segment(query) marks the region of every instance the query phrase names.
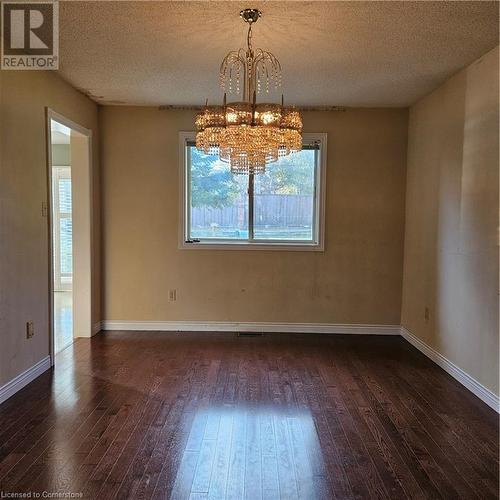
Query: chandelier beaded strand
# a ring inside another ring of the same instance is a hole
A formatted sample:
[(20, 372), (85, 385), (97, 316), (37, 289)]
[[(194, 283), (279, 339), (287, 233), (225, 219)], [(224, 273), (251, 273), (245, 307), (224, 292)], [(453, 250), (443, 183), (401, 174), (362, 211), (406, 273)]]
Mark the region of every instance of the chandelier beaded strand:
[[(276, 90), (282, 86), (281, 62), (271, 53), (260, 49), (252, 50), (252, 26), (262, 15), (258, 9), (245, 9), (239, 14), (249, 26), (247, 36), (247, 47), (228, 53), (221, 63), (219, 76), (220, 86), (225, 91), (222, 105), (205, 105), (196, 118), (196, 147), (207, 154), (218, 154), (222, 161), (229, 163), (232, 173), (241, 174), (256, 174), (265, 172), (266, 164), (277, 161), (280, 157), (302, 150), (302, 119), (300, 113), (292, 107), (285, 107), (282, 96), (281, 104), (273, 103), (257, 103), (256, 96), (264, 90), (267, 94), (272, 85)], [(226, 103), (226, 92), (230, 94), (234, 92), (241, 95), (242, 100)]]

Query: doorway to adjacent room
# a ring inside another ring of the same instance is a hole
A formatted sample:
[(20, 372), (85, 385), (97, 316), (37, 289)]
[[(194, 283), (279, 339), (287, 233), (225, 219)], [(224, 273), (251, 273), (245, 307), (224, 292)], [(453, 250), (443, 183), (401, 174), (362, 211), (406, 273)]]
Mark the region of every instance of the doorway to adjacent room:
[(54, 362), (54, 355), (72, 344), (75, 337), (91, 335), (91, 183), (91, 132), (48, 109), (49, 153), (50, 223), (51, 237), (51, 299), (51, 344), (52, 362)]

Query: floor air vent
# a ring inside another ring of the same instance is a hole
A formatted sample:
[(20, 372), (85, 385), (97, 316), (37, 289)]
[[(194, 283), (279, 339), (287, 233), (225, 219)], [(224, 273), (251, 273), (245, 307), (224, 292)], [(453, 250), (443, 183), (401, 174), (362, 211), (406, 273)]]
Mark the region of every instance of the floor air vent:
[(260, 332), (240, 332), (236, 335), (239, 337), (260, 337), (264, 336), (264, 333)]

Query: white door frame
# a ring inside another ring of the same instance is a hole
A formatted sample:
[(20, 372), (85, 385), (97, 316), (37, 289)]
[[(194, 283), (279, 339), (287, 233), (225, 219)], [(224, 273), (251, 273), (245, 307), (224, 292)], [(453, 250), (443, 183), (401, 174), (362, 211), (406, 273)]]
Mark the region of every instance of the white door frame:
[[(92, 325), (93, 297), (92, 291), (93, 287), (94, 265), (93, 238), (93, 173), (92, 150), (92, 130), (86, 128), (76, 123), (46, 106), (46, 117), (47, 159), (47, 206), (46, 210), (48, 229), (48, 253), (49, 285), (48, 289), (49, 301), (49, 348), (51, 363), (52, 367), (55, 362), (54, 310), (54, 304), (53, 295), (54, 291), (53, 276), (53, 251), (54, 253), (52, 237), (53, 226), (52, 220), (52, 142), (51, 121), (54, 120), (88, 138), (89, 182), (89, 222), (90, 232), (89, 236), (90, 244), (90, 271), (89, 275), (90, 283), (90, 306), (86, 314), (89, 314), (89, 324)], [(92, 328), (89, 329), (88, 336), (92, 336)]]

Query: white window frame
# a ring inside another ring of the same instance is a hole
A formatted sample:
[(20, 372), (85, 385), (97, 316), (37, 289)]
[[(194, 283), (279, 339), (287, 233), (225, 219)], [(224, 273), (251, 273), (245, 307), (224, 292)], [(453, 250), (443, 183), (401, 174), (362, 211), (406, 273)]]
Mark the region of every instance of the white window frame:
[(225, 250), (270, 250), (293, 251), (324, 251), (325, 243), (325, 207), (327, 151), (327, 133), (303, 133), (303, 144), (319, 144), (319, 167), (316, 172), (315, 215), (314, 242), (292, 241), (286, 242), (282, 240), (272, 241), (265, 241), (205, 240), (198, 242), (188, 242), (189, 218), (188, 167), (188, 158), (186, 152), (187, 145), (195, 141), (195, 132), (179, 132), (179, 141), (180, 216), (179, 231), (179, 249), (197, 250), (202, 249)]

